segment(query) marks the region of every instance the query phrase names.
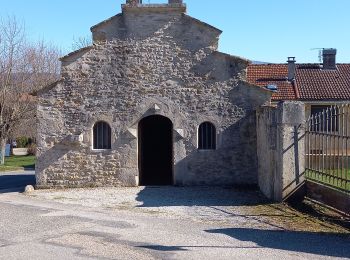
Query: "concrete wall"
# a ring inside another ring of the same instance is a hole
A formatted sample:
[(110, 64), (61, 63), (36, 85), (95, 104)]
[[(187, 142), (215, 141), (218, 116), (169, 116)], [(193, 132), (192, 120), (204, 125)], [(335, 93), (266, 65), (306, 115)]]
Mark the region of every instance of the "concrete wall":
[(305, 170), (305, 148), (304, 144), (305, 130), (305, 108), (302, 102), (283, 102), (278, 104), (277, 108), (273, 107), (262, 107), (257, 111), (258, 157), (258, 172), (259, 186), (262, 192), (269, 198), (277, 201), (281, 201), (285, 199), (289, 196), (303, 183), (304, 179), (303, 175)]
[[(183, 13), (183, 7), (162, 6), (125, 7), (122, 13), (92, 28), (95, 41), (94, 45), (66, 56), (62, 60), (62, 77), (61, 81), (39, 93), (39, 103), (37, 112), (38, 124), (38, 159), (36, 173), (38, 187), (132, 186), (138, 185), (138, 140), (137, 131), (138, 123), (142, 118), (156, 114), (168, 117), (174, 125), (174, 179), (176, 185), (216, 185), (257, 184), (256, 121), (255, 110), (270, 99), (271, 92), (245, 83), (247, 60), (217, 52), (219, 30), (190, 17)], [(91, 146), (93, 125), (100, 120), (108, 122), (112, 129), (112, 149), (107, 151), (94, 151)], [(215, 124), (217, 131), (217, 149), (213, 151), (198, 151), (197, 146), (197, 128), (204, 121), (209, 121)]]

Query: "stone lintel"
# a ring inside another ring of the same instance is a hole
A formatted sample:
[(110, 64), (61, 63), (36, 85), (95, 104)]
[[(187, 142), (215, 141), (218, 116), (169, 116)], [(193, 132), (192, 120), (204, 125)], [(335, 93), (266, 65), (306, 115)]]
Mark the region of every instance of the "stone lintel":
[(137, 138), (138, 134), (137, 135), (138, 130), (135, 128), (128, 128), (128, 132), (133, 138)]
[(182, 129), (174, 129), (175, 132), (177, 136), (181, 138), (182, 140), (185, 136), (185, 131)]
[(154, 104), (153, 109), (155, 112), (162, 110), (161, 109), (159, 105), (158, 104)]

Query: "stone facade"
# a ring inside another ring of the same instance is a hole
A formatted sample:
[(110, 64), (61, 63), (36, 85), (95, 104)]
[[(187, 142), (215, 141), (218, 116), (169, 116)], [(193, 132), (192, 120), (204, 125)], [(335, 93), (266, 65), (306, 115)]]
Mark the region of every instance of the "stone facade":
[[(61, 80), (39, 92), (37, 113), (38, 123), (38, 157), (36, 175), (38, 187), (135, 186), (139, 184), (138, 141), (137, 131), (140, 120), (148, 116), (157, 114), (168, 118), (172, 121), (174, 130), (173, 141), (174, 170), (173, 175), (175, 185), (218, 185), (257, 184), (257, 170), (256, 109), (270, 100), (271, 92), (246, 83), (246, 71), (249, 61), (217, 51), (220, 30), (186, 15), (186, 6), (179, 1), (174, 4), (150, 5), (125, 4), (122, 8), (123, 12), (91, 28), (94, 41), (93, 45), (70, 54), (62, 58), (62, 76)], [(94, 151), (92, 147), (92, 129), (94, 124), (102, 119), (112, 127), (112, 150)], [(217, 149), (208, 151), (197, 150), (197, 128), (204, 121), (211, 121), (217, 128)]]

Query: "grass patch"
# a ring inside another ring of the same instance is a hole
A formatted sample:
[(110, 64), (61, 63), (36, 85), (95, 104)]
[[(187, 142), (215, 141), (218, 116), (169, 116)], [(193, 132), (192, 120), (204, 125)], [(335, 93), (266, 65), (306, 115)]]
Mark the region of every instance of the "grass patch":
[[(315, 171), (309, 170), (306, 171), (306, 177), (311, 180), (325, 184), (332, 187), (340, 189), (347, 192), (350, 192), (350, 169), (342, 169), (344, 170), (338, 169), (340, 170), (324, 170), (325, 174), (320, 173)], [(338, 178), (342, 178), (344, 180), (342, 180)]]
[(9, 157), (6, 157), (5, 160), (5, 165), (0, 165), (0, 171), (13, 171), (17, 170), (34, 169), (35, 167), (36, 157), (34, 156), (13, 156)]

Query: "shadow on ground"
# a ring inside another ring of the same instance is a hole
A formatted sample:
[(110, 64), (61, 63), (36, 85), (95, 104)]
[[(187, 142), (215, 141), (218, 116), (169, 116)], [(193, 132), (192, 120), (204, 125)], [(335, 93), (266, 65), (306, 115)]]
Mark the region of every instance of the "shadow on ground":
[(1, 174), (0, 172), (0, 194), (3, 193), (14, 192), (19, 191), (23, 191), (24, 187), (27, 185), (35, 185), (35, 176), (33, 171), (22, 171), (24, 172), (14, 173), (9, 173)]
[(337, 225), (338, 225), (350, 231), (350, 216), (336, 212), (326, 207), (321, 206), (321, 204), (317, 204), (313, 202), (308, 199), (305, 199), (305, 200), (299, 203), (290, 203), (291, 206), (298, 211), (308, 215), (310, 215), (320, 220)]
[(138, 207), (155, 207), (178, 206), (229, 206), (252, 205), (259, 205), (269, 203), (269, 202), (258, 190), (241, 190), (236, 188), (196, 187), (178, 187), (166, 186), (152, 187), (150, 186), (145, 188), (138, 193), (136, 200), (143, 203)]
[(339, 257), (348, 258), (350, 255), (350, 249), (349, 245), (350, 239), (350, 235), (336, 235), (331, 233), (309, 232), (298, 232), (271, 230), (249, 229), (239, 228), (226, 228), (222, 229), (218, 229), (206, 230), (208, 233), (225, 235), (237, 240), (248, 242), (248, 244), (239, 246), (203, 246), (175, 245), (171, 246), (153, 245), (149, 245), (137, 246), (139, 247), (159, 251), (186, 251), (192, 248), (222, 248), (226, 249), (257, 248), (266, 248), (290, 251), (307, 253), (322, 256)]
[(209, 233), (222, 234), (241, 241), (253, 242), (258, 246), (268, 248), (307, 253), (325, 256), (340, 257), (344, 257), (346, 258), (350, 256), (350, 235), (345, 234), (337, 235), (331, 233), (311, 232), (280, 231), (276, 230), (263, 230), (255, 229), (233, 228), (225, 228), (223, 229), (219, 229), (205, 230)]

